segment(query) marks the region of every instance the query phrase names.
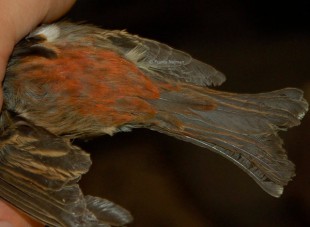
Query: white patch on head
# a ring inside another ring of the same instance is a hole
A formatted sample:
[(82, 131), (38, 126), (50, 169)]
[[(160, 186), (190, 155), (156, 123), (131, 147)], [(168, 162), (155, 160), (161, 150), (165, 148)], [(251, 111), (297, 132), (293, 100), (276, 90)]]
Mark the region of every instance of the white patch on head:
[(60, 29), (56, 24), (53, 24), (49, 25), (43, 25), (38, 28), (32, 32), (30, 33), (28, 37), (41, 36), (45, 37), (48, 42), (51, 42), (57, 39), (60, 35)]
[(108, 127), (102, 128), (101, 132), (104, 132), (102, 133), (107, 134), (111, 136), (115, 133), (118, 132), (117, 128), (112, 126)]

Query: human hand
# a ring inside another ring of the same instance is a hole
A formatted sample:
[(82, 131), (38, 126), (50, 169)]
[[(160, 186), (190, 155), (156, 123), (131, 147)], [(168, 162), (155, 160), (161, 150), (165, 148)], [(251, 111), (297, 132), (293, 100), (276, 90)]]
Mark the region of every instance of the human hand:
[[(75, 0), (43, 0), (45, 1), (37, 0), (1, 0), (0, 3), (0, 83), (3, 80), (5, 73), (7, 62), (16, 43), (20, 40), (39, 24), (52, 22), (60, 17), (69, 10), (71, 6), (75, 3)], [(44, 226), (32, 220), (24, 214), (20, 213), (4, 202), (0, 200), (0, 227), (13, 226), (13, 227), (40, 226)], [(0, 108), (1, 110), (3, 99), (3, 93), (1, 83), (0, 84)]]
[(0, 200), (0, 227), (42, 227), (45, 225), (36, 222), (25, 214), (21, 213), (14, 209), (14, 208), (3, 201)]
[[(1, 0), (0, 3), (0, 82), (3, 80), (8, 60), (13, 49), (16, 43), (20, 40), (39, 24), (42, 23), (48, 23), (53, 21), (57, 19), (67, 12), (70, 8), (75, 2), (75, 0), (43, 0), (45, 1), (37, 0)], [(0, 109), (2, 106), (3, 99), (2, 88), (1, 83), (0, 84)]]

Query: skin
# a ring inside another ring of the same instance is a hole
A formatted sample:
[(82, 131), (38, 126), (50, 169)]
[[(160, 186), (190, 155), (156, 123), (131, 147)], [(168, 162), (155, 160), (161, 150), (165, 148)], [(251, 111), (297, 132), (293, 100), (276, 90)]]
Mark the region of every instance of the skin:
[[(59, 18), (69, 10), (75, 2), (75, 0), (13, 0), (1, 0), (0, 3), (0, 80), (3, 81), (5, 73), (7, 62), (16, 43), (29, 33), (33, 29), (41, 23), (49, 23)], [(12, 226), (15, 227), (44, 226), (41, 224), (37, 223), (4, 202), (0, 200), (0, 227)], [(2, 107), (3, 97), (1, 82), (0, 87), (0, 108)]]

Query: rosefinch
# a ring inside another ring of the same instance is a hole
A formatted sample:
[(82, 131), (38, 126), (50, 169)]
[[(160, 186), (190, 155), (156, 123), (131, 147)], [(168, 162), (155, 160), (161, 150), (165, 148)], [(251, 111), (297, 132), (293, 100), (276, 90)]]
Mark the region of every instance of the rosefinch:
[(122, 31), (110, 31), (87, 25), (79, 25), (65, 22), (42, 26), (37, 29), (16, 46), (9, 63), (4, 84), (4, 108), (1, 115), (1, 134), (0, 196), (40, 221), (52, 226), (97, 226), (124, 225), (131, 220), (130, 214), (119, 206), (99, 198), (83, 195), (77, 183), (81, 175), (88, 171), (90, 164), (89, 155), (70, 143), (70, 139), (112, 134), (141, 127), (148, 128), (203, 147), (220, 154), (235, 163), (246, 172), (270, 195), (277, 197), (281, 195), (283, 188), (294, 175), (294, 165), (288, 160), (277, 132), (298, 125), (308, 108), (308, 104), (303, 98), (303, 92), (292, 87), (267, 93), (253, 94), (238, 94), (212, 90), (205, 86), (218, 85), (224, 82), (225, 76), (210, 66), (192, 58), (187, 54), (155, 41), (134, 36)]

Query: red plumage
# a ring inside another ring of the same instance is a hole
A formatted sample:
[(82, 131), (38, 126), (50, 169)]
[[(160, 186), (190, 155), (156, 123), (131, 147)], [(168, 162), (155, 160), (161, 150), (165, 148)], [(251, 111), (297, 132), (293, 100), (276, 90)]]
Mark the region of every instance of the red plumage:
[[(289, 161), (277, 132), (298, 125), (308, 109), (308, 105), (299, 89), (291, 88), (260, 94), (237, 94), (213, 90), (205, 86), (219, 85), (224, 82), (225, 76), (210, 66), (192, 58), (187, 54), (155, 41), (141, 38), (122, 31), (109, 31), (86, 25), (80, 25), (63, 22), (38, 28), (16, 47), (11, 58), (4, 83), (4, 107), (0, 120), (3, 129), (2, 162), (0, 177), (0, 196), (41, 221), (53, 226), (89, 226), (95, 224), (123, 225), (131, 220), (129, 213), (111, 202), (90, 196), (84, 197), (77, 184), (81, 174), (86, 173), (90, 165), (89, 156), (78, 148), (70, 144), (68, 139), (95, 136), (129, 130), (138, 127), (148, 128), (203, 147), (218, 153), (236, 164), (252, 177), (264, 190), (273, 196), (278, 197), (282, 194), (283, 188), (294, 175), (294, 164)], [(14, 196), (6, 191), (6, 187), (11, 188), (22, 202), (16, 204)], [(35, 196), (29, 190), (29, 185), (34, 186)], [(40, 204), (37, 208), (35, 202)]]

